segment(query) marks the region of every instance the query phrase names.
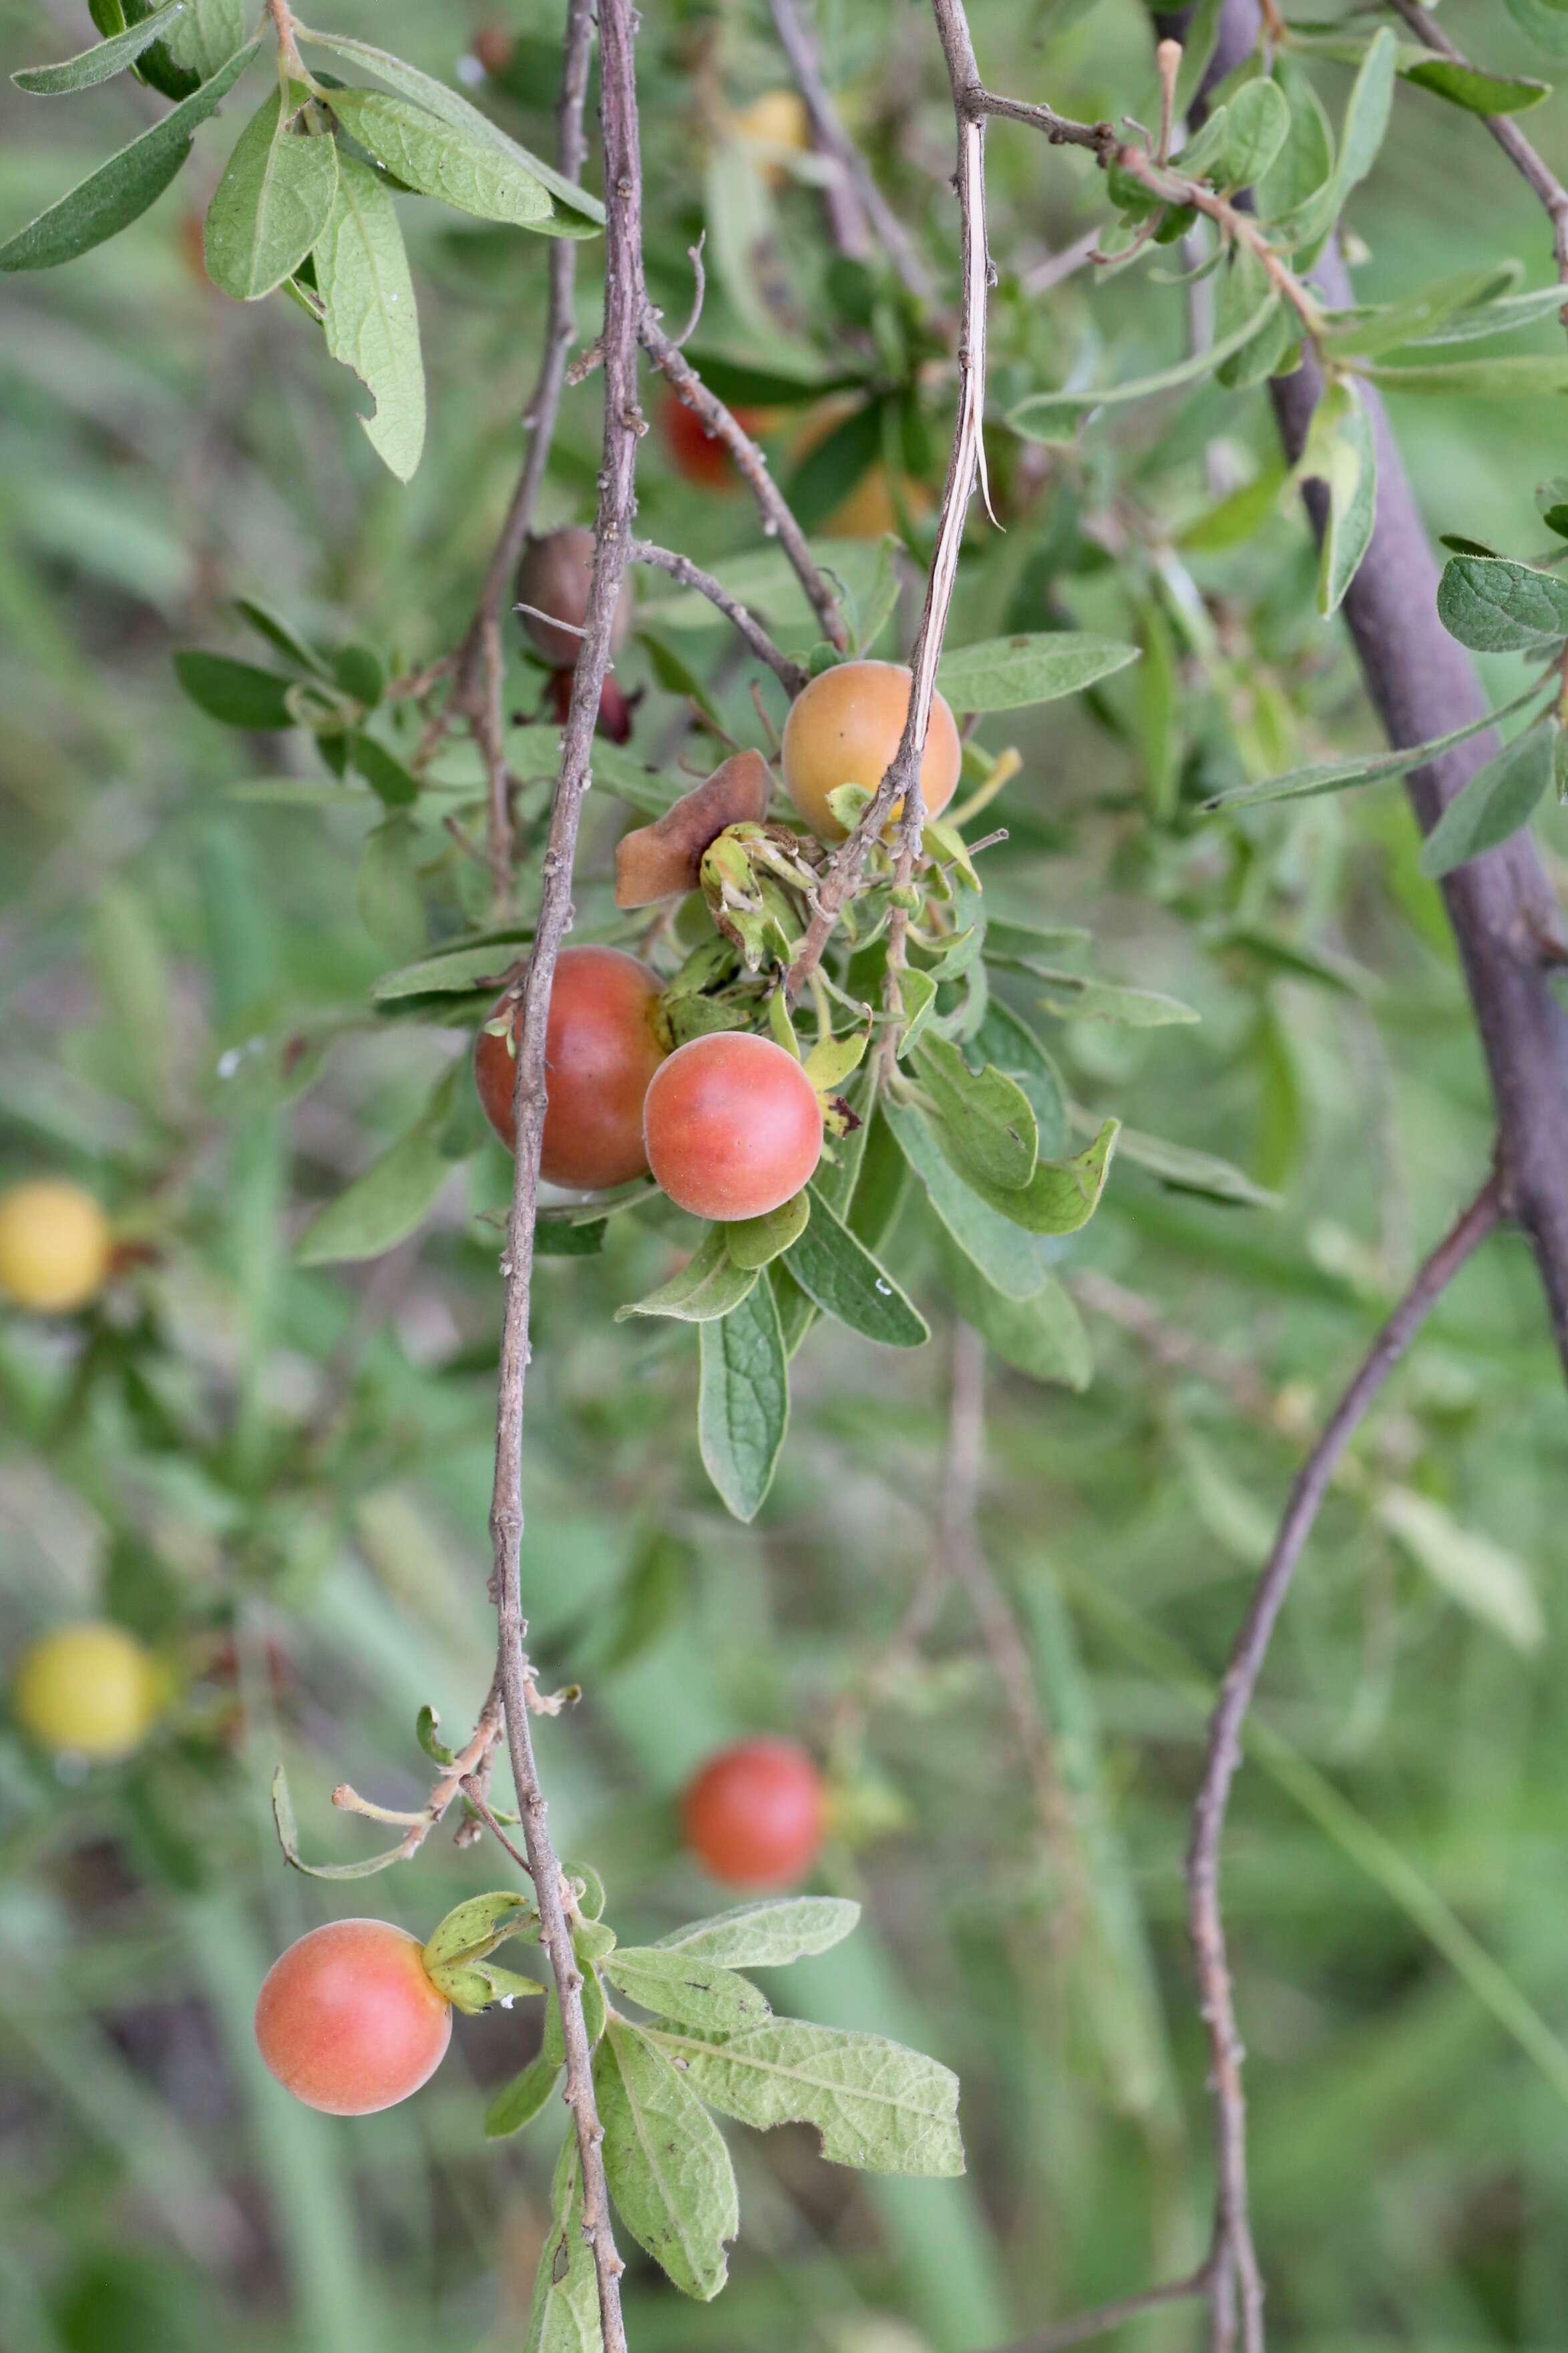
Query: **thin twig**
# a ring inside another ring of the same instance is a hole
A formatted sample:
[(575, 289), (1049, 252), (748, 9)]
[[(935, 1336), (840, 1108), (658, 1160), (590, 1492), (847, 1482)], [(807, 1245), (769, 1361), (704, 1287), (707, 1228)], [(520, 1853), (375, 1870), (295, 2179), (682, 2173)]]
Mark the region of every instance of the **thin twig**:
[(836, 199), (835, 224), (840, 248), (861, 259), (866, 255), (868, 227), (874, 232), (906, 286), (920, 298), (931, 293), (931, 279), (902, 225), (883, 196), (858, 147), (847, 132), (826, 87), (816, 40), (793, 0), (770, 0), (773, 20), (808, 114), (817, 149), (839, 166), (841, 178), (828, 192)]
[(595, 2259), (604, 2353), (626, 2353), (618, 2281), (624, 2267), (614, 2240), (578, 1966), (567, 1913), (567, 1892), (550, 1835), (533, 1750), (521, 1589), (522, 1430), (541, 1146), (547, 1100), (545, 1040), (553, 974), (572, 914), (573, 871), (582, 806), (588, 785), (594, 733), (631, 535), (637, 449), (643, 427), (637, 396), (637, 343), (643, 306), (640, 164), (631, 0), (598, 0), (605, 172), (605, 427), (586, 634), (576, 663), (547, 841), (541, 861), (542, 894), (534, 943), (523, 987), (513, 1103), (515, 1161), (505, 1261), (506, 1293), (500, 1356), (495, 1476), (490, 1518), (506, 1728), (527, 1854), (558, 1998), (565, 2048), (566, 2099), (574, 2113), (583, 2185), (583, 2228)]
[(1214, 221), (1232, 247), (1245, 247), (1254, 255), (1277, 291), (1297, 311), (1306, 332), (1315, 345), (1321, 341), (1323, 326), (1322, 311), (1308, 287), (1298, 278), (1249, 212), (1174, 167), (1163, 167), (1141, 147), (1130, 144), (1119, 150), (1117, 166), (1170, 204), (1194, 208)]
[(768, 665), (792, 699), (800, 693), (808, 681), (808, 673), (777, 647), (751, 613), (733, 597), (714, 576), (698, 566), (688, 556), (643, 540), (634, 540), (628, 551), (629, 561), (663, 570), (683, 586), (702, 595), (730, 620), (761, 660)]
[(1211, 2059), (1215, 2114), (1216, 2193), (1215, 2253), (1225, 2253), (1239, 2284), (1244, 2353), (1263, 2353), (1262, 2283), (1250, 2232), (1241, 2041), (1238, 2031), (1220, 1900), (1220, 1853), (1230, 1792), (1241, 1756), (1242, 1729), (1292, 1577), (1340, 1459), (1387, 1378), (1427, 1314), (1480, 1242), (1493, 1231), (1501, 1213), (1501, 1185), (1495, 1174), (1424, 1265), (1358, 1369), (1293, 1485), (1279, 1531), (1231, 1656), (1210, 1725), (1204, 1772), (1194, 1804), (1187, 1868), (1190, 1932)]
[(511, 1860), (529, 1876), (532, 1877), (532, 1867), (528, 1858), (510, 1838), (487, 1801), (482, 1787), (477, 1778), (469, 1777), (462, 1780), (462, 1794)]
[(1211, 2259), (1193, 2274), (1182, 2279), (1094, 2307), (1005, 2348), (1003, 2353), (1067, 2353), (1067, 2349), (1119, 2327), (1125, 2323), (1172, 2304), (1208, 2297), (1213, 2290), (1214, 2268)]
[(1273, 1396), (1268, 1385), (1249, 1360), (1212, 1345), (1172, 1324), (1154, 1304), (1095, 1269), (1076, 1269), (1069, 1278), (1071, 1290), (1084, 1306), (1121, 1326), (1143, 1346), (1153, 1361), (1167, 1369), (1191, 1374), (1222, 1391), (1246, 1418), (1273, 1422)]
[[(1480, 118), (1494, 140), (1518, 170), (1545, 210), (1552, 228), (1555, 260), (1559, 280), (1568, 287), (1568, 193), (1543, 158), (1510, 117), (1488, 113)], [(1390, 4), (1426, 47), (1458, 65), (1468, 66), (1468, 60), (1417, 0), (1388, 0)], [(1560, 317), (1568, 328), (1568, 306), (1566, 302)]]
[(685, 405), (700, 419), (710, 435), (722, 441), (755, 496), (768, 534), (777, 538), (794, 569), (827, 638), (839, 651), (847, 648), (847, 635), (833, 586), (814, 561), (805, 535), (772, 475), (764, 453), (739, 424), (729, 408), (710, 392), (645, 298), (640, 330), (642, 343)]
[(956, 95), (962, 112), (973, 119), (988, 116), (1023, 122), (1040, 131), (1053, 145), (1073, 144), (1092, 151), (1102, 166), (1113, 161), (1121, 144), (1120, 135), (1109, 120), (1088, 124), (1062, 116), (1047, 105), (1023, 101), (1003, 96), (985, 88), (975, 74)]
[[(959, 347), (960, 396), (931, 565), (911, 659), (913, 681), (905, 726), (894, 758), (858, 825), (834, 854), (818, 891), (809, 925), (788, 974), (788, 986), (796, 993), (816, 968), (845, 906), (858, 888), (869, 853), (900, 800), (903, 803), (896, 881), (907, 886), (918, 854), (923, 809), (920, 774), (935, 691), (936, 672), (950, 610), (969, 504), (977, 480), (984, 484), (983, 420), (986, 375), (986, 308), (990, 273), (986, 245), (983, 114), (964, 103), (964, 91), (980, 87), (963, 0), (932, 0), (953, 94), (959, 148), (957, 187), (963, 238), (963, 304)], [(890, 1009), (899, 1012), (898, 978), (908, 916), (895, 905), (888, 944), (888, 988)]]
[[(532, 522), (552, 446), (573, 336), (577, 241), (570, 237), (551, 239), (548, 301), (541, 371), (523, 419), (531, 434), (524, 462), (485, 575), (473, 620), (454, 659), (453, 684), (444, 717), (466, 717), (480, 750), (487, 772), (489, 857), (493, 896), (498, 913), (510, 902), (512, 871), (511, 783), (504, 757), (504, 653), (501, 632), (503, 609)], [(564, 178), (580, 180), (587, 152), (584, 116), (591, 52), (594, 13), (592, 0), (571, 0), (563, 49), (562, 79), (555, 110), (557, 164)]]

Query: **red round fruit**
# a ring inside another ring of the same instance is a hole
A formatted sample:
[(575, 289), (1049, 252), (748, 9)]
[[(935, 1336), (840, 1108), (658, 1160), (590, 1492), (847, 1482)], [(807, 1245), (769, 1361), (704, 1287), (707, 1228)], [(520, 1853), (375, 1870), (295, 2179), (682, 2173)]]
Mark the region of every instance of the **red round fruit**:
[(419, 1938), (391, 1924), (359, 1917), (329, 1924), (306, 1934), (279, 1957), (262, 1985), (255, 2014), (255, 2030), (262, 2058), (275, 2078), (307, 2105), (334, 2116), (374, 2114), (407, 2097), (426, 2083), (446, 2052), (451, 2031), (451, 2006), (427, 1976)]
[[(598, 1190), (615, 1187), (648, 1173), (642, 1124), (645, 1096), (666, 1055), (655, 1024), (662, 985), (650, 968), (622, 950), (584, 944), (562, 950), (556, 965), (546, 1037), (548, 1104), (543, 1130), (541, 1173), (549, 1182), (574, 1189)], [(481, 1030), (476, 1044), (475, 1076), (483, 1110), (502, 1143), (512, 1148), (516, 1061), (505, 1038)], [(521, 1037), (521, 1004), (514, 1008), (513, 1036)], [(505, 997), (494, 1008), (494, 1018), (505, 1015)]]
[[(710, 434), (700, 417), (672, 390), (668, 390), (661, 402), (658, 413), (659, 430), (676, 471), (695, 486), (726, 491), (739, 487), (740, 475), (729, 448), (717, 435)], [(731, 412), (743, 431), (753, 437), (765, 420), (762, 412), (738, 406)]]
[(700, 1037), (679, 1048), (664, 1061), (648, 1087), (643, 1112), (647, 1157), (657, 1181), (678, 1206), (701, 1218), (728, 1222), (764, 1215), (788, 1200), (806, 1184), (817, 1166), (824, 1140), (822, 1106), (799, 1061), (773, 1041), (749, 1033), (721, 1032)]
[(791, 1885), (807, 1874), (819, 1852), (825, 1828), (825, 1790), (821, 1776), (808, 1753), (790, 1740), (763, 1737), (738, 1744), (713, 1756), (687, 1788), (681, 1807), (686, 1843), (716, 1878), (736, 1887), (765, 1890)]

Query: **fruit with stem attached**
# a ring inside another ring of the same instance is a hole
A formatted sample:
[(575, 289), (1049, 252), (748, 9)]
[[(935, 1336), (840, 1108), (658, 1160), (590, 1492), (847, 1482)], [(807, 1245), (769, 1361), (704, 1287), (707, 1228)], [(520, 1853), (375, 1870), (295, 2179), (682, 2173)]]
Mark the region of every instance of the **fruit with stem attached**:
[(82, 1187), (64, 1179), (40, 1179), (16, 1184), (0, 1195), (0, 1292), (19, 1306), (43, 1313), (68, 1313), (87, 1304), (101, 1290), (111, 1265), (113, 1247), (110, 1225), (99, 1202)]
[[(650, 968), (621, 949), (584, 944), (563, 949), (556, 962), (546, 1033), (547, 1103), (540, 1173), (550, 1183), (578, 1190), (603, 1190), (647, 1174), (643, 1126), (644, 1098), (667, 1050), (658, 1025), (661, 983)], [(514, 1141), (513, 1100), (517, 1064), (506, 1035), (486, 1029), (476, 1040), (475, 1074), (481, 1104), (499, 1138), (510, 1149)], [(494, 1007), (491, 1019), (511, 1018), (513, 1041), (521, 1037), (522, 1001), (510, 991)]]
[(328, 1924), (306, 1934), (279, 1956), (262, 1984), (255, 2012), (255, 2032), (263, 2061), (276, 2079), (307, 2105), (334, 2116), (360, 2116), (376, 2113), (409, 2096), (428, 2080), (445, 2054), (451, 2035), (451, 2006), (428, 1976), (419, 1938), (389, 1923), (355, 1917)]
[[(837, 663), (812, 679), (794, 702), (783, 730), (782, 762), (785, 788), (798, 813), (822, 839), (842, 839), (846, 829), (829, 807), (828, 795), (847, 783), (874, 793), (895, 757), (907, 719), (913, 680), (905, 665), (868, 659)], [(951, 708), (940, 692), (934, 694), (920, 773), (925, 815), (937, 817), (952, 799), (962, 766), (962, 745)], [(902, 808), (901, 797), (894, 804), (889, 825), (895, 823)]]
[(695, 1038), (664, 1060), (647, 1089), (644, 1114), (647, 1161), (658, 1184), (677, 1205), (699, 1217), (727, 1222), (765, 1215), (794, 1197), (806, 1184), (817, 1166), (824, 1138), (821, 1102), (799, 1062), (781, 1046), (752, 1033), (723, 1031)]
[(98, 1762), (114, 1762), (133, 1753), (157, 1719), (163, 1695), (163, 1678), (153, 1655), (127, 1630), (108, 1621), (83, 1621), (64, 1626), (35, 1641), (23, 1655), (12, 1685), (12, 1710), (21, 1728), (42, 1747), (57, 1755), (75, 1755)]
[(807, 1752), (791, 1740), (761, 1736), (728, 1747), (709, 1759), (688, 1787), (681, 1806), (686, 1843), (715, 1878), (738, 1888), (765, 1890), (795, 1884), (810, 1871), (821, 1847), (826, 1820), (825, 1787), (819, 1771)]

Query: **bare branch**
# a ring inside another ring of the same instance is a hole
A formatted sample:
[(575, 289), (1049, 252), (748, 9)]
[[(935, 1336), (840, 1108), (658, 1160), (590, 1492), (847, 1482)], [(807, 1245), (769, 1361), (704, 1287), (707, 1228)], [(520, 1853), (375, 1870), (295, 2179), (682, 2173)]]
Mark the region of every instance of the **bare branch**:
[(841, 651), (847, 647), (847, 636), (833, 587), (813, 560), (806, 539), (771, 473), (764, 454), (727, 407), (703, 384), (698, 373), (645, 300), (640, 332), (644, 346), (687, 406), (700, 419), (710, 435), (722, 441), (754, 493), (768, 534), (778, 538), (829, 641)]
[[(990, 276), (986, 240), (983, 114), (965, 103), (965, 92), (980, 87), (963, 0), (932, 0), (953, 94), (959, 148), (957, 184), (963, 238), (963, 301), (959, 351), (959, 405), (931, 570), (911, 659), (913, 682), (904, 730), (893, 760), (857, 827), (835, 853), (821, 883), (810, 924), (788, 974), (788, 986), (796, 992), (817, 966), (844, 907), (858, 888), (869, 853), (900, 800), (903, 803), (897, 865), (897, 881), (907, 885), (914, 869), (923, 813), (920, 776), (942, 643), (951, 607), (969, 504), (977, 480), (984, 481), (983, 419), (986, 375), (986, 311)], [(889, 938), (887, 987), (894, 1011), (908, 916), (895, 906)]]
[[(447, 714), (467, 718), (479, 744), (488, 778), (489, 863), (493, 894), (498, 911), (509, 902), (513, 871), (510, 784), (504, 754), (502, 614), (532, 522), (552, 442), (573, 338), (577, 240), (560, 237), (550, 241), (548, 301), (541, 372), (523, 419), (531, 433), (525, 459), (485, 575), (473, 620), (456, 657)], [(579, 181), (586, 155), (584, 114), (592, 45), (593, 0), (571, 0), (564, 42), (562, 80), (555, 109), (557, 162), (563, 177)]]
[(809, 115), (816, 148), (838, 165), (842, 176), (827, 193), (834, 203), (835, 221), (842, 250), (863, 259), (868, 248), (868, 228), (874, 232), (906, 286), (919, 297), (931, 292), (931, 279), (901, 223), (883, 196), (859, 149), (846, 132), (825, 82), (817, 43), (794, 0), (769, 0), (774, 26)]
[(1235, 2266), (1241, 2299), (1242, 2342), (1247, 2353), (1262, 2353), (1262, 2285), (1249, 2228), (1245, 2103), (1241, 2081), (1243, 2049), (1237, 2027), (1220, 1901), (1220, 1853), (1230, 1791), (1241, 1756), (1241, 1731), (1296, 1567), (1342, 1455), (1426, 1315), (1480, 1243), (1495, 1229), (1501, 1213), (1501, 1186), (1495, 1175), (1425, 1263), (1352, 1380), (1293, 1486), (1279, 1534), (1230, 1659), (1210, 1726), (1205, 1768), (1194, 1807), (1187, 1864), (1190, 1930), (1212, 2063), (1217, 2171), (1215, 2244)]
[[(1568, 193), (1541, 154), (1510, 118), (1490, 114), (1480, 117), (1492, 137), (1527, 183), (1545, 210), (1551, 226), (1559, 281), (1568, 288)], [(1430, 50), (1462, 66), (1469, 61), (1417, 0), (1388, 0), (1416, 37)], [(1561, 314), (1564, 326), (1568, 328), (1568, 306), (1566, 302)]]
[(1212, 2258), (1198, 2270), (1185, 2278), (1089, 2309), (1004, 2349), (1005, 2353), (1067, 2353), (1067, 2349), (1118, 2328), (1124, 2324), (1171, 2304), (1209, 2297), (1213, 2289), (1214, 2267)]
[(630, 0), (598, 0), (605, 178), (605, 427), (595, 551), (584, 639), (576, 663), (546, 847), (541, 860), (542, 894), (534, 943), (522, 990), (514, 1095), (514, 1175), (504, 1269), (506, 1278), (492, 1506), (493, 1587), (500, 1620), (499, 1671), (525, 1847), (559, 2001), (566, 2058), (566, 2099), (573, 2112), (582, 2170), (584, 2234), (593, 2247), (605, 2353), (626, 2353), (618, 2284), (623, 2266), (614, 2241), (578, 1967), (567, 1913), (568, 1894), (550, 1835), (533, 1750), (521, 1590), (522, 1428), (541, 1146), (547, 1100), (545, 1039), (555, 966), (572, 916), (573, 871), (595, 723), (631, 535), (637, 449), (643, 426), (637, 400), (637, 331), (646, 298), (642, 280), (640, 163)]
[(704, 596), (728, 618), (755, 653), (773, 672), (792, 699), (808, 683), (808, 673), (775, 646), (755, 617), (725, 589), (721, 582), (682, 554), (643, 540), (635, 540), (628, 550), (629, 561), (663, 570), (685, 586)]

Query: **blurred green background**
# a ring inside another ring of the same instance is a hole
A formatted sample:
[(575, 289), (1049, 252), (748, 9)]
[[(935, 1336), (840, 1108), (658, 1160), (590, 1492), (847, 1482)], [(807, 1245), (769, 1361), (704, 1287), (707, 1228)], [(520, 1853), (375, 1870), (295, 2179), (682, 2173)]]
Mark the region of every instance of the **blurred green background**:
[[(366, 1889), (334, 1890), (289, 1873), (268, 1819), (268, 1782), (287, 1763), (309, 1853), (350, 1860), (378, 1841), (327, 1806), (342, 1779), (392, 1806), (420, 1800), (427, 1777), (411, 1727), (423, 1702), (465, 1731), (494, 1641), (485, 1591), (497, 1335), (496, 1213), (507, 1183), (499, 1151), (458, 1178), (424, 1230), (377, 1266), (297, 1270), (290, 1247), (313, 1210), (399, 1133), (462, 1038), (385, 1022), (367, 989), (389, 960), (354, 910), (366, 818), (237, 797), (297, 739), (247, 740), (201, 716), (174, 690), (177, 645), (255, 656), (230, 600), (258, 595), (310, 631), (365, 640), (407, 667), (460, 635), (519, 459), (518, 414), (537, 364), (546, 248), (411, 208), (408, 221), (431, 389), (425, 460), (407, 489), (379, 468), (354, 421), (355, 387), (283, 301), (228, 304), (204, 282), (199, 216), (238, 116), (200, 134), (175, 187), (130, 233), (0, 295), (0, 1176), (64, 1171), (147, 1246), (87, 1326), (0, 1318), (0, 1660), (79, 1615), (122, 1620), (164, 1655), (180, 1696), (130, 1766), (67, 1770), (0, 1727), (0, 2341), (9, 2353), (402, 2353), (520, 2344), (552, 2143), (486, 2146), (486, 2091), (527, 2056), (520, 2015), (458, 2021), (454, 2059), (413, 2105), (357, 2126), (296, 2108), (259, 2069), (248, 2027), (258, 1984), (306, 1926), (373, 1909), (424, 1932), (463, 1894), (506, 1877), (445, 1837)], [(1003, 902), (1094, 925), (1100, 969), (1187, 999), (1202, 1025), (1173, 1030), (1068, 1025), (1060, 1055), (1076, 1096), (1243, 1166), (1279, 1206), (1224, 1208), (1163, 1187), (1130, 1163), (1092, 1227), (1063, 1252), (1095, 1338), (1096, 1379), (1082, 1396), (993, 1363), (981, 1530), (1055, 1737), (1067, 1826), (1044, 1831), (1005, 1708), (961, 1597), (911, 1659), (885, 1661), (939, 1538), (950, 1361), (942, 1270), (907, 1218), (890, 1263), (940, 1323), (931, 1349), (879, 1355), (839, 1334), (810, 1340), (778, 1485), (757, 1525), (725, 1519), (698, 1464), (694, 1359), (679, 1329), (615, 1326), (611, 1313), (670, 1263), (663, 1232), (614, 1219), (604, 1257), (542, 1266), (528, 1426), (524, 1591), (545, 1681), (580, 1679), (587, 1696), (538, 1736), (558, 1843), (593, 1857), (628, 1932), (661, 1933), (720, 1894), (679, 1852), (672, 1799), (721, 1740), (757, 1727), (793, 1732), (831, 1760), (843, 1810), (823, 1883), (866, 1903), (867, 1925), (779, 1989), (803, 2015), (886, 2029), (958, 2070), (970, 2171), (957, 2183), (879, 2181), (826, 2169), (797, 2130), (733, 2137), (744, 2233), (715, 2305), (685, 2304), (646, 2263), (627, 2282), (637, 2353), (969, 2353), (1195, 2260), (1208, 2210), (1203, 2055), (1181, 1926), (1185, 1815), (1204, 1705), (1307, 1438), (1422, 1252), (1485, 1173), (1485, 1075), (1434, 889), (1395, 786), (1226, 825), (1196, 814), (1203, 790), (1375, 739), (1335, 626), (1312, 615), (1312, 554), (1289, 500), (1254, 543), (1205, 551), (1184, 535), (1224, 492), (1273, 462), (1263, 395), (1208, 391), (1129, 413), (1022, 484), (1019, 450), (995, 436), (1005, 539), (975, 527), (954, 639), (1065, 618), (1141, 638), (1146, 659), (1097, 698), (987, 731), (1025, 755), (988, 870)], [(1324, 1515), (1277, 1647), (1226, 1855), (1274, 2341), (1328, 2353), (1562, 2343), (1568, 2311), (1568, 1730), (1561, 1390), (1524, 1246), (1510, 1237), (1464, 1275), (1359, 1443)], [(773, 189), (724, 128), (724, 112), (785, 78), (762, 8), (647, 1), (641, 38), (651, 277), (673, 317), (733, 168), (763, 206), (784, 325), (831, 358), (820, 208), (806, 185)], [(1184, 332), (1182, 292), (1142, 271), (1040, 297), (1028, 272), (1104, 216), (1082, 160), (998, 124), (991, 132), (997, 367), (1058, 382), (1072, 365), (1131, 374)], [(1365, 300), (1516, 254), (1541, 283), (1546, 226), (1479, 125), (1403, 88), (1391, 141), (1351, 220)], [(828, 0), (821, 11), (846, 108), (939, 274), (954, 286), (940, 58), (920, 8)], [(1396, 419), (1433, 528), (1531, 554), (1535, 482), (1566, 470), (1562, 403), (1409, 402)], [(973, 29), (990, 82), (1070, 111), (1152, 118), (1147, 13), (1135, 0), (990, 0)], [(559, 10), (330, 0), (336, 28), (469, 86), (545, 151)], [(0, 226), (21, 222), (147, 120), (152, 100), (120, 82), (68, 102), (0, 97)], [(708, 561), (756, 543), (738, 498), (694, 496), (646, 443), (642, 520)], [(597, 459), (597, 385), (568, 396), (546, 521), (587, 520)], [(0, 62), (68, 55), (91, 37), (76, 2), (0, 7)], [(483, 892), (478, 867), (428, 825), (429, 897), (456, 929)], [(1542, 70), (1493, 0), (1443, 11), (1486, 63)], [(584, 842), (585, 916), (605, 904), (623, 808), (595, 794)], [(658, 747), (681, 713), (634, 651), (639, 743)], [(742, 279), (714, 269), (704, 337), (744, 343)], [(749, 723), (721, 638), (679, 639)], [(1171, 2349), (1199, 2342), (1200, 2317), (1169, 2313), (1126, 2341)], [(481, 31), (512, 36), (489, 87), (471, 60)], [(1528, 120), (1567, 165), (1564, 100)], [(582, 248), (585, 341), (599, 295), (597, 247)], [(1568, 838), (1554, 807), (1540, 822), (1555, 873)]]

